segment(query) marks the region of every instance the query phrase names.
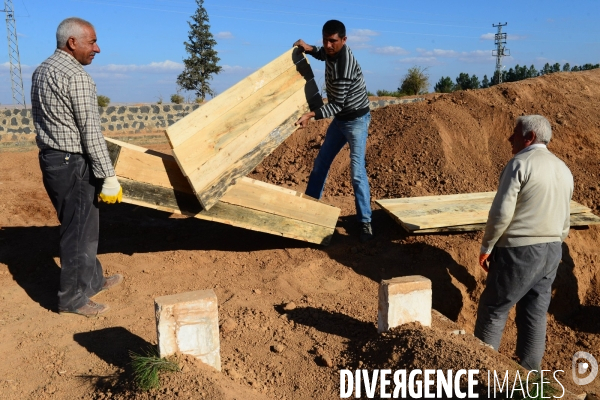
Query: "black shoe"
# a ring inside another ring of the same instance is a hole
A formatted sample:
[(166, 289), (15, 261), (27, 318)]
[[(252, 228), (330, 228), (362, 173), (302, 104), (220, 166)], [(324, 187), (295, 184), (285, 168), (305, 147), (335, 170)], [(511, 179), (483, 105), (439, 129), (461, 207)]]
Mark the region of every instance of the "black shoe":
[(374, 236), (370, 222), (361, 223), (361, 225), (360, 242), (364, 243), (374, 238)]

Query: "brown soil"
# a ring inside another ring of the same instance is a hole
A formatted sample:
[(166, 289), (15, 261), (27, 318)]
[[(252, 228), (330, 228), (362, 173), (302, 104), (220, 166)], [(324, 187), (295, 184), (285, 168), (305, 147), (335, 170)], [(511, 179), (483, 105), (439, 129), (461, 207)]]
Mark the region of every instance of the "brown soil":
[[(476, 263), (482, 233), (409, 236), (374, 204), (374, 241), (359, 245), (348, 168), (348, 150), (344, 148), (332, 168), (323, 200), (343, 209), (331, 246), (323, 247), (125, 204), (102, 205), (99, 256), (107, 274), (122, 273), (126, 278), (124, 284), (99, 298), (111, 305), (111, 312), (98, 319), (58, 315), (55, 303), (59, 277), (57, 218), (43, 188), (35, 151), (2, 153), (0, 160), (0, 243), (1, 333), (0, 397), (11, 399), (135, 398), (278, 399), (339, 399), (339, 368), (416, 368), (514, 370), (515, 324), (511, 314), (499, 353), (483, 346), (472, 336), (477, 301), (484, 285), (485, 274)], [(374, 199), (495, 190), (500, 170), (510, 157), (508, 139), (515, 116), (537, 113), (547, 116), (555, 133), (549, 149), (568, 164), (575, 178), (574, 199), (600, 213), (600, 113), (600, 70), (572, 73), (559, 73), (482, 90), (428, 96), (425, 102), (387, 107), (373, 112), (366, 160)], [(583, 230), (572, 230), (565, 244), (549, 314), (547, 347), (543, 368), (564, 370), (561, 381), (571, 392), (600, 392), (600, 378), (582, 388), (571, 383), (571, 356), (582, 349), (600, 357), (600, 273), (599, 226)], [(157, 296), (213, 287), (220, 301), (222, 374), (214, 372), (187, 357), (180, 357), (183, 372), (163, 375), (161, 389), (140, 393), (132, 385), (128, 351), (140, 352), (156, 343), (153, 299)], [(377, 290), (380, 279), (419, 274), (432, 280), (434, 319), (431, 329), (412, 324), (382, 336), (376, 333)], [(302, 191), (329, 121), (318, 121), (295, 133), (252, 173), (253, 177)], [(152, 145), (155, 150), (167, 151), (167, 145)], [(466, 336), (449, 333), (464, 328)]]

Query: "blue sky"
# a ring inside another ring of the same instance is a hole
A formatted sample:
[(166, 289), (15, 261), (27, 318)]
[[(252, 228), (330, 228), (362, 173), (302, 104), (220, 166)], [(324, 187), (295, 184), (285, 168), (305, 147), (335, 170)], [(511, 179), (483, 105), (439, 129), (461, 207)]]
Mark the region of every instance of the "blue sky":
[[(441, 76), (449, 76), (454, 80), (460, 72), (491, 77), (495, 67), (493, 34), (497, 31), (491, 24), (507, 23), (509, 57), (504, 57), (505, 68), (534, 64), (539, 70), (546, 62), (576, 65), (600, 62), (600, 31), (598, 27), (600, 0), (561, 1), (535, 0), (492, 2), (471, 1), (333, 0), (205, 0), (204, 5), (209, 15), (211, 30), (217, 41), (217, 49), (223, 71), (212, 80), (212, 87), (218, 94), (289, 49), (296, 39), (302, 38), (310, 44), (320, 44), (322, 24), (329, 19), (340, 19), (347, 26), (348, 42), (364, 71), (368, 89), (373, 92), (379, 89), (395, 90), (409, 67), (426, 67), (430, 78), (430, 92)], [(55, 28), (65, 17), (78, 16), (95, 24), (101, 52), (87, 69), (96, 82), (99, 94), (107, 95), (113, 103), (156, 102), (161, 96), (166, 103), (176, 91), (175, 77), (183, 70), (182, 60), (186, 55), (183, 43), (187, 38), (189, 19), (196, 9), (195, 0), (14, 0), (21, 64), (28, 104), (31, 75), (36, 66), (55, 51)], [(12, 104), (6, 36), (0, 34), (0, 104)], [(323, 82), (324, 64), (309, 57), (319, 83)]]

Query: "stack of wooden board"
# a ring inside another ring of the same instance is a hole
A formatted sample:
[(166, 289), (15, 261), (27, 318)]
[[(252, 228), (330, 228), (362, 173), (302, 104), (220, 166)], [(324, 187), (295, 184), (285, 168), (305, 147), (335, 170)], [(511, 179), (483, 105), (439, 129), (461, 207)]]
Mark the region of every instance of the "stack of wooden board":
[(166, 133), (172, 148), (175, 159), (202, 206), (209, 210), (230, 189), (235, 181), (249, 173), (296, 129), (294, 124), (303, 113), (320, 107), (323, 103), (311, 69), (304, 54), (294, 47), (279, 57), (168, 128)]
[(335, 229), (340, 210), (294, 191), (244, 177), (296, 129), (294, 123), (303, 113), (321, 106), (323, 102), (305, 54), (293, 48), (168, 128), (167, 135), (175, 157), (107, 138), (110, 155), (124, 192), (124, 202), (255, 230), (320, 244), (328, 244)]
[[(482, 192), (476, 193), (406, 198), (376, 200), (376, 203), (410, 233), (452, 232), (484, 230), (490, 208), (496, 192)], [(590, 209), (572, 200), (571, 205), (571, 227), (600, 224), (600, 218), (592, 213)]]
[(123, 189), (123, 202), (174, 213), (184, 214), (198, 218), (314, 243), (325, 245), (329, 243), (341, 210), (323, 203), (295, 191), (247, 178), (241, 178), (209, 211), (202, 207), (172, 156), (149, 150), (112, 139), (106, 139), (115, 170)]

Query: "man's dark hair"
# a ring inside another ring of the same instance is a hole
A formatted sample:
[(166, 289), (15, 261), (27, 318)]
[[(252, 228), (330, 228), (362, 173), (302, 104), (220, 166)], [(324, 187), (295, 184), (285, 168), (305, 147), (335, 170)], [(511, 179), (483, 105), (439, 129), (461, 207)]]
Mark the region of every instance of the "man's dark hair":
[(342, 38), (346, 36), (346, 29), (344, 25), (341, 21), (335, 20), (328, 20), (324, 25), (322, 29), (322, 32), (323, 36), (329, 36), (333, 35), (337, 33), (340, 38)]

